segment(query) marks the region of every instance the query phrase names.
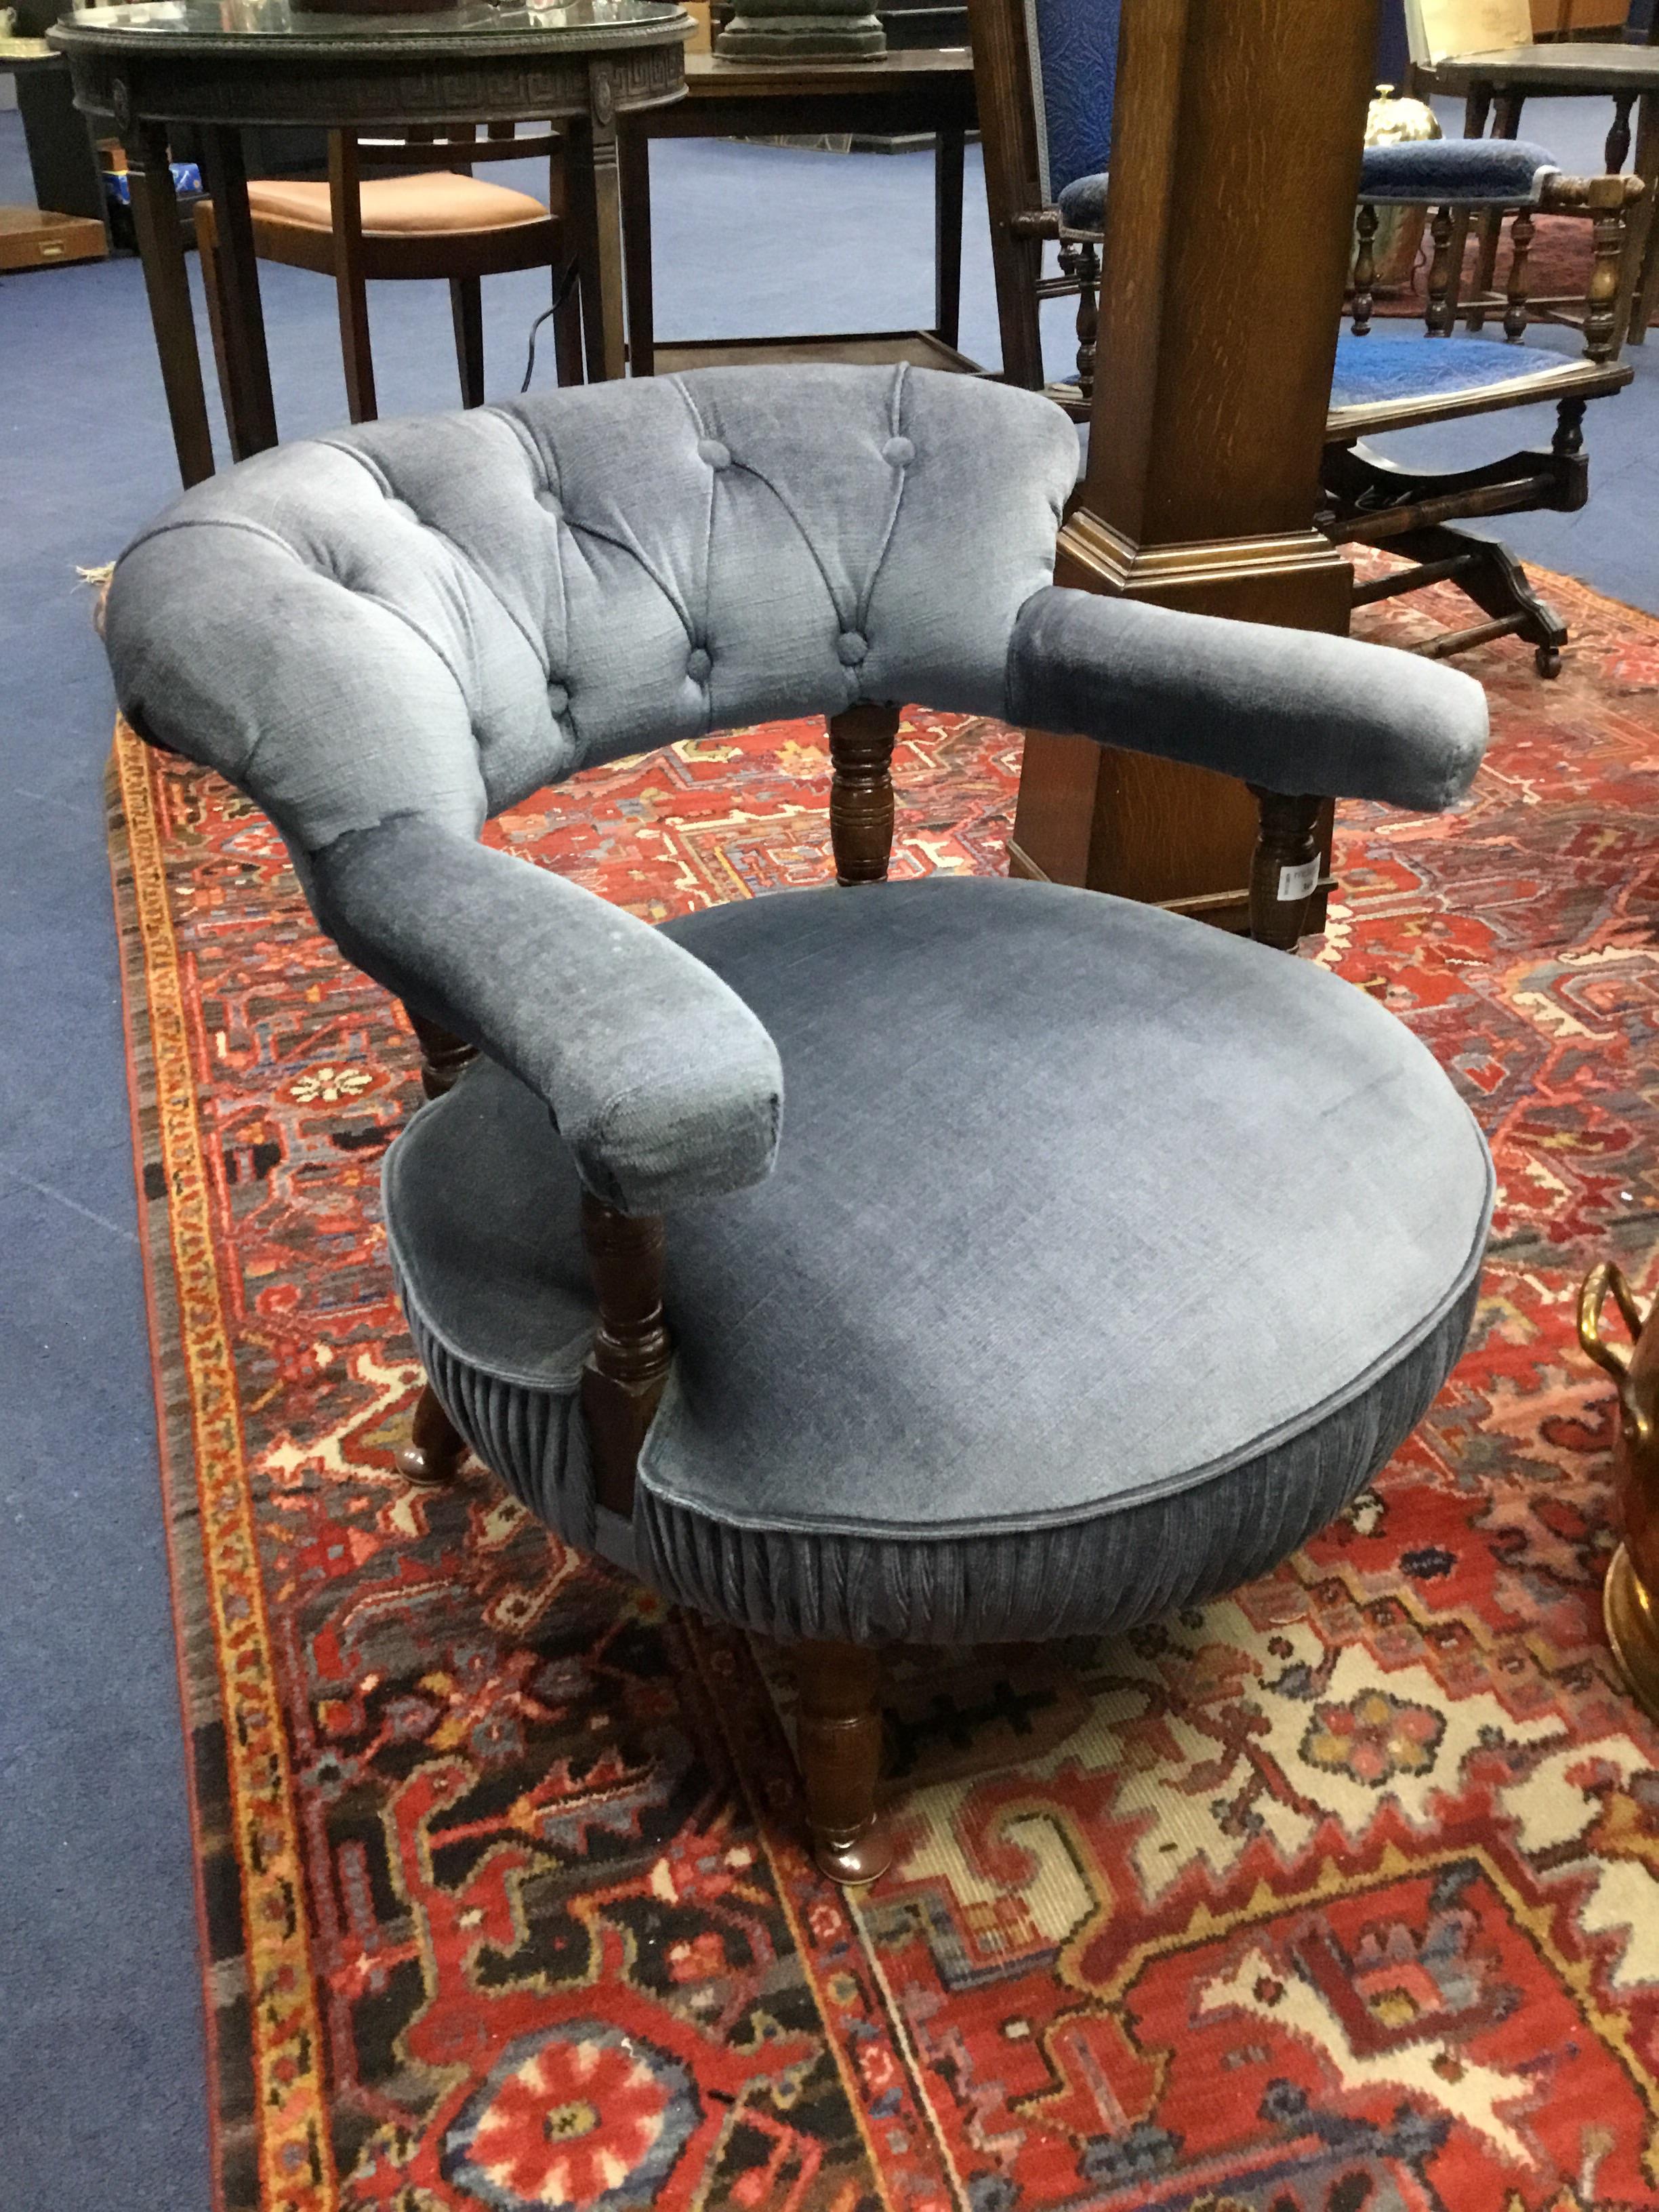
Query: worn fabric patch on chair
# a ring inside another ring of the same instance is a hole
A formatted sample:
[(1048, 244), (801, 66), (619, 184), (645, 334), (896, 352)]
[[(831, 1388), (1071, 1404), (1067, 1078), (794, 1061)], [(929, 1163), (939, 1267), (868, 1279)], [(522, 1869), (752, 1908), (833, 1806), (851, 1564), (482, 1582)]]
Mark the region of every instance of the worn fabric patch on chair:
[[(790, 2212), (1191, 2212), (1194, 2205), (1571, 2212), (1650, 2203), (1659, 2177), (1659, 1735), (1616, 1685), (1598, 1616), (1610, 1528), (1611, 1393), (1573, 1343), (1575, 1285), (1590, 1258), (1616, 1255), (1645, 1300), (1659, 1284), (1659, 1115), (1652, 1058), (1659, 981), (1659, 623), (1545, 579), (1575, 633), (1554, 685), (1511, 641), (1469, 657), (1492, 693), (1497, 744), (1469, 808), (1445, 819), (1344, 809), (1326, 963), (1400, 1013), (1452, 1072), (1492, 1140), (1501, 1190), (1486, 1294), (1468, 1354), (1419, 1432), (1346, 1516), (1273, 1575), (1227, 1599), (1097, 1644), (917, 1655), (895, 1668), (889, 1730), (898, 1857), (868, 1895), (833, 1893), (805, 1859), (777, 1661), (567, 1550), (477, 1469), (447, 1495), (412, 1494), (392, 1468), (417, 1383), (377, 1226), (379, 1158), (416, 1098), (413, 1046), (392, 1005), (317, 937), (268, 824), (216, 778), (118, 738), (113, 825), (169, 1518), (210, 1964), (218, 2180), (228, 2212), (466, 2212), (564, 2206)], [(821, 727), (804, 722), (696, 742), (605, 769), (514, 810), (491, 836), (653, 918), (825, 876), (827, 769)], [(991, 723), (918, 714), (900, 738), (898, 871), (999, 872), (1018, 772), (1018, 738)], [(1462, 611), (1443, 586), (1365, 616), (1369, 634), (1407, 640)]]

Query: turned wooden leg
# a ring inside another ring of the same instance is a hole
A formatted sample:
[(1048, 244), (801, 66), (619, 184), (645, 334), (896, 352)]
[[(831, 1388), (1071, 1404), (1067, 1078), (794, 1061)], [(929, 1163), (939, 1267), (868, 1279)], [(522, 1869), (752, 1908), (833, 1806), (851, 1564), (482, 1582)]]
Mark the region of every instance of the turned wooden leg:
[(1253, 857), (1249, 890), (1250, 934), (1256, 940), (1293, 953), (1304, 930), (1308, 906), (1317, 887), (1320, 872), (1320, 818), (1325, 801), (1316, 796), (1290, 796), (1251, 785), (1260, 809), (1260, 829)]
[(878, 1879), (891, 1863), (892, 1844), (875, 1803), (881, 1747), (880, 1658), (872, 1649), (840, 1643), (809, 1642), (797, 1646), (794, 1656), (799, 1692), (798, 1747), (817, 1867), (831, 1880), (844, 1885), (863, 1884)]
[(839, 884), (851, 885), (882, 881), (889, 871), (896, 809), (890, 768), (901, 711), (893, 706), (865, 702), (848, 708), (828, 720), (833, 773), (830, 805), (831, 838)]
[(428, 1382), (424, 1384), (412, 1419), (410, 1444), (400, 1449), (395, 1455), (398, 1470), (413, 1486), (429, 1489), (445, 1488), (455, 1480), (466, 1451), (465, 1442), (453, 1425)]
[(477, 1056), (476, 1047), (405, 1006), (420, 1048), (422, 1057), (421, 1078), (424, 1096), (430, 1101), (450, 1090), (467, 1065)]

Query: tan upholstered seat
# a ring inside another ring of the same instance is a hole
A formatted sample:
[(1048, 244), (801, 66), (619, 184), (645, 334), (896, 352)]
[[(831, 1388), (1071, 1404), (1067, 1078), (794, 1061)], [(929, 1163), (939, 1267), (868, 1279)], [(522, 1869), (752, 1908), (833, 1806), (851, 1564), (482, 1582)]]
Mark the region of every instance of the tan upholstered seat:
[[(483, 331), (479, 280), (485, 276), (545, 266), (553, 275), (556, 351), (561, 382), (580, 381), (583, 368), (580, 306), (565, 260), (562, 173), (556, 136), (526, 141), (513, 133), (477, 142), (475, 126), (465, 125), (453, 140), (359, 141), (349, 132), (330, 135), (330, 182), (259, 179), (246, 186), (255, 257), (334, 277), (338, 295), (349, 410), (354, 422), (373, 418), (377, 411), (366, 289), (369, 281), (437, 279), (449, 282), (463, 400), (470, 407), (483, 400)], [(237, 369), (228, 353), (220, 277), (222, 246), (216, 210), (205, 199), (196, 205), (195, 226), (234, 453), (240, 458), (255, 447), (230, 396)], [(468, 163), (542, 154), (549, 158), (549, 201), (475, 177), (465, 169), (362, 177), (368, 161), (434, 160), (452, 151)]]
[[(447, 172), (365, 179), (359, 187), (364, 236), (490, 231), (548, 221), (548, 207), (528, 194), (469, 176)], [(326, 182), (262, 179), (248, 185), (249, 205), (256, 221), (328, 233), (331, 228), (330, 189)]]

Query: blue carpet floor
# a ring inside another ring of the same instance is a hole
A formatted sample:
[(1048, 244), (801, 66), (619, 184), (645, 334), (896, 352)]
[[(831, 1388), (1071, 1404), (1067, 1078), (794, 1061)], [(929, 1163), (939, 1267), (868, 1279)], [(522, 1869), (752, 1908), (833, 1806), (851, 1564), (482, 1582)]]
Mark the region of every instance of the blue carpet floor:
[[(106, 561), (177, 487), (137, 264), (118, 260), (0, 279), (0, 2212), (53, 2212), (94, 2203), (120, 2212), (206, 2212), (204, 2078), (183, 1774), (160, 1517), (100, 788), (113, 704), (76, 566)], [(925, 156), (841, 156), (708, 143), (665, 144), (654, 157), (659, 331), (665, 337), (925, 323), (931, 298), (931, 165)], [(1516, 518), (1501, 530), (1516, 550), (1658, 611), (1659, 338), (1638, 354), (1633, 389), (1591, 412), (1595, 498), (1581, 516)], [(344, 415), (331, 286), (301, 272), (270, 270), (264, 283), (279, 416), (284, 436), (334, 424)], [(456, 404), (447, 295), (441, 287), (375, 287), (373, 306), (383, 412)], [(528, 325), (547, 295), (532, 275), (486, 285), (491, 396), (518, 389)], [(969, 172), (963, 344), (985, 362), (998, 352), (978, 161)], [(1516, 416), (1393, 441), (1398, 457), (1474, 459), (1549, 433)], [(1527, 121), (1571, 165), (1589, 160), (1606, 125), (1597, 104), (1559, 102)], [(17, 118), (0, 113), (0, 203), (30, 197)], [(1069, 363), (1068, 311), (1050, 311), (1050, 372)], [(1382, 325), (1379, 343), (1413, 343), (1409, 328)]]

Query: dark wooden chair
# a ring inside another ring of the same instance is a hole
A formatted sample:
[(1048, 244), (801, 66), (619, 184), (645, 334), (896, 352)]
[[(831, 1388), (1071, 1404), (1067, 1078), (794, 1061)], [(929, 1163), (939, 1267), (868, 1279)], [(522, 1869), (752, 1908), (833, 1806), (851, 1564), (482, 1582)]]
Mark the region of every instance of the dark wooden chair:
[[(1626, 243), (1626, 213), (1643, 194), (1638, 179), (1613, 175), (1571, 179), (1550, 167), (1542, 148), (1465, 140), (1369, 149), (1363, 174), (1351, 333), (1339, 340), (1322, 474), (1328, 504), (1318, 521), (1337, 544), (1377, 544), (1414, 565), (1355, 586), (1356, 605), (1452, 580), (1481, 608), (1485, 619), (1468, 629), (1439, 635), (1419, 649), (1443, 657), (1511, 633), (1533, 644), (1540, 675), (1556, 674), (1566, 627), (1532, 588), (1521, 565), (1503, 545), (1455, 527), (1458, 521), (1533, 510), (1576, 511), (1589, 496), (1582, 426), (1589, 401), (1620, 390), (1632, 374), (1618, 359), (1620, 289)], [(1583, 318), (1585, 352), (1577, 359), (1522, 346), (1528, 322), (1527, 261), (1535, 210), (1585, 219), (1593, 226), (1593, 274)], [(1451, 190), (1434, 212), (1425, 340), (1378, 343), (1371, 331), (1370, 255), (1378, 204)], [(1548, 451), (1524, 450), (1463, 470), (1413, 470), (1385, 459), (1365, 442), (1385, 433), (1543, 403), (1554, 404), (1558, 425)], [(1504, 313), (1504, 343), (1473, 337), (1439, 345), (1455, 331), (1454, 286), (1468, 216), (1490, 212), (1505, 192), (1514, 192), (1515, 239)], [(1517, 173), (1532, 172), (1523, 191)]]
[[(1425, 98), (1437, 92), (1465, 98), (1465, 137), (1478, 137), (1491, 125), (1494, 137), (1516, 139), (1527, 103), (1540, 98), (1603, 96), (1613, 110), (1603, 153), (1606, 173), (1618, 175), (1631, 152), (1632, 113), (1640, 104), (1634, 172), (1645, 185), (1644, 198), (1628, 228), (1620, 276), (1619, 310), (1622, 342), (1641, 344), (1659, 300), (1659, 225), (1651, 217), (1659, 175), (1659, 15), (1656, 9), (1639, 33), (1603, 23), (1596, 38), (1537, 39), (1530, 0), (1482, 0), (1477, 15), (1462, 0), (1406, 0), (1406, 24), (1414, 88)], [(1471, 329), (1478, 331), (1488, 312), (1505, 312), (1506, 296), (1494, 289), (1504, 210), (1488, 209), (1478, 219), (1479, 252), (1472, 290), (1458, 307)], [(1581, 327), (1593, 304), (1583, 295), (1535, 296), (1529, 304), (1532, 315)], [(1452, 264), (1454, 298), (1459, 288), (1468, 220), (1465, 216), (1455, 228)], [(1571, 10), (1560, 18), (1566, 31)]]
[[(1545, 149), (1514, 139), (1431, 141), (1366, 149), (1352, 296), (1353, 332), (1339, 341), (1323, 472), (1327, 502), (1319, 520), (1334, 543), (1381, 544), (1413, 564), (1356, 586), (1357, 605), (1454, 580), (1481, 611), (1478, 624), (1439, 636), (1422, 649), (1443, 657), (1511, 633), (1534, 645), (1540, 674), (1555, 674), (1567, 631), (1504, 546), (1456, 529), (1457, 521), (1537, 509), (1576, 510), (1589, 498), (1582, 424), (1589, 400), (1617, 392), (1632, 374), (1618, 360), (1620, 289), (1627, 246), (1627, 211), (1643, 198), (1639, 180), (1611, 174), (1586, 180), (1563, 176)], [(1041, 116), (1066, 112), (1065, 72), (1079, 64), (1075, 48), (1046, 43), (1044, 13), (1022, 0), (970, 0), (1006, 380), (1043, 389), (1038, 318), (1048, 289), (1039, 274), (1043, 238), (1101, 257), (1110, 283), (1108, 171), (1042, 168)], [(1573, 216), (1592, 224), (1595, 268), (1583, 318), (1585, 356), (1577, 361), (1520, 347), (1528, 326), (1528, 251), (1538, 212)], [(1559, 427), (1548, 451), (1525, 450), (1464, 470), (1411, 471), (1384, 459), (1364, 441), (1387, 433), (1543, 402), (1556, 404)], [(1379, 205), (1433, 205), (1425, 340), (1379, 339), (1370, 330)], [(1456, 276), (1470, 222), (1509, 209), (1516, 220), (1500, 343), (1470, 335), (1441, 346), (1457, 328)], [(1109, 143), (1111, 66), (1093, 49), (1081, 61), (1092, 139), (1074, 133), (1069, 145)], [(1078, 419), (1089, 419), (1092, 401), (1094, 301), (1086, 291), (1077, 385), (1049, 388)], [(1115, 8), (1089, 17), (1096, 50), (1115, 41)]]
[[(1092, 370), (1100, 270), (1098, 227), (1066, 222), (1060, 204), (1071, 187), (1106, 171), (1109, 154), (1121, 0), (969, 0), (968, 11), (981, 139), (1005, 380), (1030, 389), (1045, 388), (1041, 337), (1041, 307), (1050, 298), (1077, 296), (1078, 364), (1085, 392)], [(1074, 413), (1087, 415), (1073, 387), (1060, 386), (1051, 393)], [(1044, 273), (1045, 250), (1051, 240), (1058, 246), (1058, 274)]]
[[(256, 251), (261, 258), (333, 276), (337, 289), (349, 412), (353, 422), (375, 419), (377, 407), (366, 290), (369, 280), (447, 280), (449, 286), (463, 404), (477, 406), (485, 397), (481, 281), (484, 276), (544, 266), (553, 271), (556, 365), (561, 382), (580, 381), (582, 368), (580, 303), (568, 276), (559, 137), (553, 132), (520, 137), (508, 124), (493, 126), (481, 142), (473, 125), (454, 125), (445, 137), (331, 132), (327, 182), (265, 179), (247, 188)], [(210, 200), (196, 209), (197, 234), (222, 392), (230, 392), (224, 355), (231, 325), (222, 313), (217, 228)], [(544, 157), (549, 163), (549, 202), (471, 175), (473, 163)], [(399, 173), (365, 178), (363, 171), (379, 168)], [(233, 416), (232, 449), (242, 458)]]

